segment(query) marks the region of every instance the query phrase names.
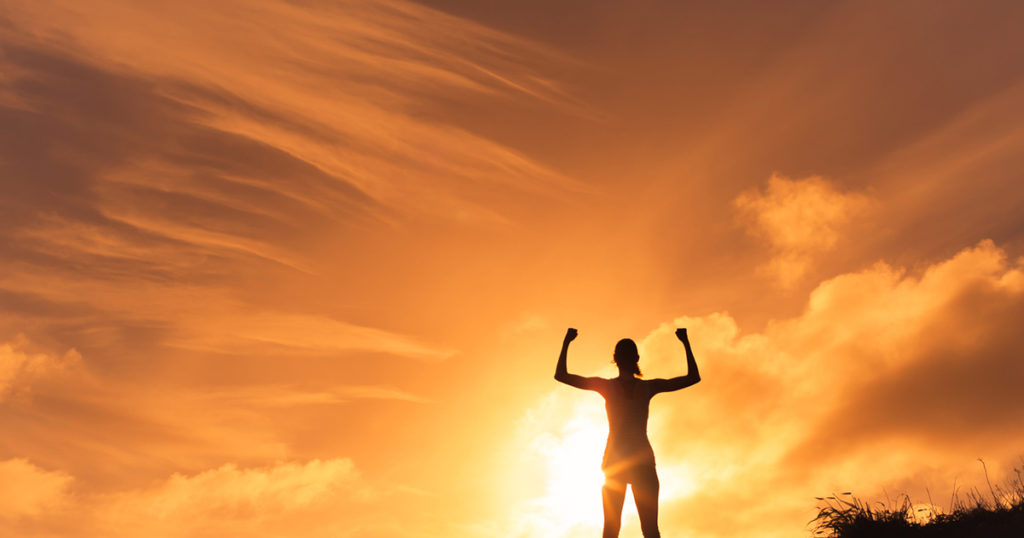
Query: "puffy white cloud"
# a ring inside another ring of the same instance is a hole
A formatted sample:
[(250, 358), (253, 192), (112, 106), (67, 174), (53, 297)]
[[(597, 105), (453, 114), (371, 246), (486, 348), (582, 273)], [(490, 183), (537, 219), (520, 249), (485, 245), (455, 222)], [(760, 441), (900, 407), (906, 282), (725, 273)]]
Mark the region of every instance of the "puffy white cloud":
[(71, 476), (61, 471), (47, 471), (22, 458), (0, 461), (0, 519), (15, 519), (25, 517), (37, 517), (45, 514), (47, 510), (57, 508), (68, 499), (68, 489), (73, 480)]
[[(100, 491), (84, 489), (69, 497), (67, 490), (72, 478), (67, 473), (42, 470), (24, 459), (0, 461), (0, 528), (21, 535), (36, 535), (133, 537), (304, 536), (308, 537), (403, 536), (419, 529), (414, 511), (408, 509), (396, 518), (393, 506), (424, 494), (395, 484), (378, 484), (365, 479), (348, 457), (300, 461), (284, 461), (264, 466), (242, 466), (230, 464), (189, 474), (179, 473), (143, 486)], [(52, 517), (41, 518), (52, 511)]]
[(44, 353), (36, 353), (27, 349), (28, 341), (22, 337), (13, 342), (0, 343), (0, 402), (21, 391), (28, 389), (32, 381), (63, 372), (77, 364), (81, 358), (77, 351), (70, 350), (62, 356), (55, 356)]
[(288, 462), (265, 468), (243, 469), (231, 464), (189, 476), (176, 474), (154, 489), (127, 494), (121, 507), (163, 519), (175, 519), (183, 516), (227, 510), (262, 512), (286, 512), (306, 507), (329, 498), (338, 488), (358, 478), (353, 463), (346, 459), (315, 460), (302, 464)]
[(763, 269), (785, 286), (792, 285), (806, 274), (817, 256), (835, 247), (845, 224), (868, 204), (868, 198), (858, 193), (841, 192), (831, 183), (820, 177), (810, 177), (796, 180), (774, 175), (768, 181), (764, 191), (754, 189), (743, 192), (734, 201), (739, 217), (750, 233), (764, 239), (773, 251), (773, 258)]
[[(989, 240), (912, 275), (883, 263), (821, 283), (811, 294), (806, 310), (798, 317), (770, 322), (761, 332), (744, 334), (727, 314), (677, 319), (660, 328), (643, 341), (644, 357), (659, 374), (683, 367), (670, 333), (675, 326), (689, 326), (704, 382), (678, 396), (678, 403), (660, 402), (650, 429), (666, 463), (683, 462), (702, 470), (701, 493), (667, 511), (669, 521), (703, 533), (722, 524), (698, 515), (723, 510), (741, 526), (771, 523), (791, 534), (810, 517), (814, 495), (850, 489), (870, 497), (886, 485), (901, 484), (911, 493), (923, 494), (924, 486), (951, 489), (954, 474), (971, 476), (978, 455), (1003, 463), (1012, 462), (1024, 439), (1014, 424), (1024, 407), (1016, 381), (1024, 377), (1019, 351), (1024, 343), (1018, 324), (1024, 313), (1024, 271)], [(759, 511), (730, 513), (728, 506), (759, 503)]]
[[(324, 517), (322, 511), (330, 509), (344, 511), (343, 505), (368, 494), (351, 459), (340, 458), (327, 460), (313, 460), (305, 462), (284, 462), (264, 467), (243, 468), (231, 463), (194, 474), (176, 474), (148, 488), (120, 492), (91, 499), (97, 529), (106, 536), (250, 536), (293, 525), (290, 536), (307, 532), (316, 535), (317, 527), (329, 527), (332, 522)], [(304, 521), (314, 513), (313, 521)]]

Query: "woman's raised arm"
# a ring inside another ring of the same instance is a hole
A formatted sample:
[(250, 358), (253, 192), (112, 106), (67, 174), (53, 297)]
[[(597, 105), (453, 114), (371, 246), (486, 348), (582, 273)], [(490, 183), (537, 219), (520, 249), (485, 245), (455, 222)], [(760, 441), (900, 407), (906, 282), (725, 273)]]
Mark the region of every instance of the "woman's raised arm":
[(668, 379), (655, 379), (650, 381), (652, 390), (652, 394), (679, 390), (693, 385), (697, 383), (701, 380), (699, 372), (688, 338), (687, 332), (685, 328), (678, 328), (676, 331), (676, 336), (683, 344), (685, 348), (687, 365), (688, 370), (687, 375)]
[(567, 356), (569, 344), (576, 338), (578, 334), (577, 330), (573, 328), (569, 328), (566, 333), (556, 367), (554, 378), (558, 381), (574, 387), (586, 390), (600, 390), (602, 378), (594, 377), (585, 377), (568, 373), (567, 365)]

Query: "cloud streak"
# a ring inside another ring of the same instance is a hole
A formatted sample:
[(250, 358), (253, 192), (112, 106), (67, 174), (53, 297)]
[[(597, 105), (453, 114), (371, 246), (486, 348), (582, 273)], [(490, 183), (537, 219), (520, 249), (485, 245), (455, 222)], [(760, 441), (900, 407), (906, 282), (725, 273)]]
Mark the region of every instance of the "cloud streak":
[[(491, 203), (498, 193), (556, 197), (573, 182), (508, 147), (433, 117), (431, 111), (449, 99), (530, 101), (558, 107), (568, 103), (558, 82), (544, 74), (544, 63), (565, 61), (530, 43), (439, 12), (405, 2), (352, 2), (311, 11), (288, 2), (208, 4), (188, 1), (173, 9), (139, 9), (126, 3), (101, 1), (86, 9), (73, 2), (9, 6), (2, 31), (4, 75), (0, 82), (0, 160), (7, 194), (0, 203), (0, 253), (6, 261), (0, 272), (0, 337), (10, 340), (23, 331), (50, 349), (81, 349), (99, 371), (132, 371), (137, 357), (146, 357), (150, 371), (175, 370), (182, 361), (202, 356), (255, 357), (264, 362), (286, 358), (347, 359), (358, 355), (402, 357), (433, 363), (453, 356), (453, 348), (406, 334), (401, 323), (295, 298), (295, 293), (269, 297), (266, 289), (291, 286), (308, 296), (306, 280), (320, 280), (333, 287), (323, 302), (345, 303), (353, 295), (376, 295), (393, 307), (397, 299), (363, 285), (363, 260), (376, 265), (374, 243), (423, 219), (488, 224), (512, 222)], [(376, 378), (279, 397), (279, 401), (421, 400), (411, 392)], [(34, 359), (6, 357), (0, 385), (6, 398), (41, 367)], [(293, 379), (258, 382), (310, 385), (295, 369)], [(100, 415), (119, 415), (101, 398)], [(102, 382), (112, 394), (129, 394), (112, 386), (121, 381)]]

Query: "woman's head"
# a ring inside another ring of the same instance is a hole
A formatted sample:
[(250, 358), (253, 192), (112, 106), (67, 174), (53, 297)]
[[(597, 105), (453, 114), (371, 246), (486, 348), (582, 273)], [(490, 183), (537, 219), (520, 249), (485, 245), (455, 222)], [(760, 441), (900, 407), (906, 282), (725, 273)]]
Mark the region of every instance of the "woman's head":
[(632, 339), (626, 338), (621, 340), (616, 344), (613, 356), (613, 360), (620, 370), (631, 374), (636, 377), (643, 376), (638, 365), (639, 358), (638, 349), (635, 342)]

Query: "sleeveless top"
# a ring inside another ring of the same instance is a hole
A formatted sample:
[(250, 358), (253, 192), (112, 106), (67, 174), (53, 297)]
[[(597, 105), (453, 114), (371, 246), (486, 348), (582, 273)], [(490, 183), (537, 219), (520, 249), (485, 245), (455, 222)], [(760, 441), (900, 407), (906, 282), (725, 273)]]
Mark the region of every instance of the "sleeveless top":
[(609, 434), (601, 468), (606, 470), (629, 467), (637, 465), (654, 465), (654, 454), (647, 435), (647, 425), (649, 413), (649, 405), (652, 395), (646, 381), (637, 379), (624, 381), (617, 379), (606, 379), (600, 392), (605, 399), (605, 404), (609, 425)]

